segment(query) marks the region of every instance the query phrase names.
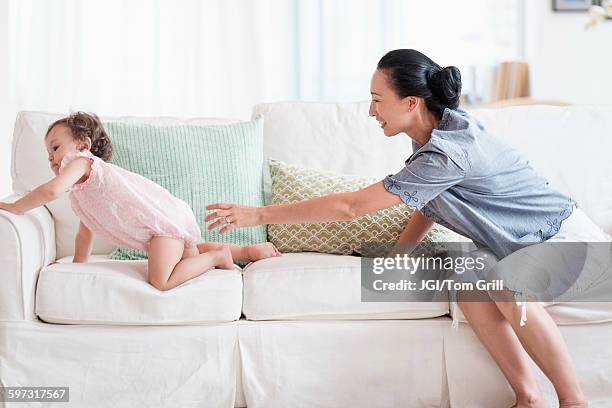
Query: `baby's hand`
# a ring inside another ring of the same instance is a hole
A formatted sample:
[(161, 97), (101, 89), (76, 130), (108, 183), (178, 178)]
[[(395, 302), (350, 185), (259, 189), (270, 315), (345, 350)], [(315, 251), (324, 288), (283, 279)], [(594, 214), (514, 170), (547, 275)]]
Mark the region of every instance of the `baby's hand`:
[(0, 202), (0, 210), (4, 210), (12, 213), (18, 215), (23, 215), (23, 212), (19, 210), (15, 204), (14, 203), (10, 203)]

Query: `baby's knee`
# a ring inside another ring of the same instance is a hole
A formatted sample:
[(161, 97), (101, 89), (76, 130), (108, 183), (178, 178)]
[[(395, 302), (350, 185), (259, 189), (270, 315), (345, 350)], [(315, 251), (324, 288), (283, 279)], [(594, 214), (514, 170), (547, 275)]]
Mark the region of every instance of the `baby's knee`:
[(171, 289), (168, 285), (167, 281), (160, 280), (162, 279), (149, 278), (149, 282), (152, 286), (161, 291), (165, 291)]

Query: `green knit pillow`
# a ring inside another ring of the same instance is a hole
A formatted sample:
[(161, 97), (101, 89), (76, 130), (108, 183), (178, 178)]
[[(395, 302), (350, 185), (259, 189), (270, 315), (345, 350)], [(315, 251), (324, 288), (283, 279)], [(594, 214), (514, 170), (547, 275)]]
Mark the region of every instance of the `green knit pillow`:
[[(201, 242), (216, 242), (249, 245), (266, 241), (266, 226), (236, 229), (220, 236), (218, 230), (208, 231), (204, 221), (206, 205), (219, 202), (236, 203), (251, 206), (264, 206), (263, 187), (263, 117), (252, 121), (223, 125), (200, 126), (196, 125), (176, 125), (162, 126), (138, 123), (106, 122), (104, 125), (110, 137), (113, 147), (112, 163), (130, 171), (141, 175), (164, 187), (174, 195), (188, 203), (193, 210), (201, 230)], [(146, 259), (147, 253), (138, 250), (119, 248), (110, 255), (110, 259)]]

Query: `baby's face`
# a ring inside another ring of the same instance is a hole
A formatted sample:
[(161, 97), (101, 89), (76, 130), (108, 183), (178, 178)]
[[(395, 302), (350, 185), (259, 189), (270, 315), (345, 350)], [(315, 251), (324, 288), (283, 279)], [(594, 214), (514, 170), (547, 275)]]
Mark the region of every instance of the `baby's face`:
[(73, 150), (79, 150), (79, 143), (75, 141), (69, 128), (61, 124), (53, 127), (46, 137), (45, 142), (48, 154), (48, 158), (51, 168), (55, 175), (59, 175), (59, 167), (65, 154)]

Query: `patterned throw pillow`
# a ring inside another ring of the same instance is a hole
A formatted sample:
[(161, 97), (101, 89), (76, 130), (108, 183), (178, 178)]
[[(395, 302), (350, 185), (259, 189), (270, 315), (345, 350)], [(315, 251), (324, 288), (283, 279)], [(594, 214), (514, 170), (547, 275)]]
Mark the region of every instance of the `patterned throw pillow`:
[[(273, 224), (268, 226), (268, 239), (282, 252), (315, 252), (346, 255), (350, 254), (371, 255), (363, 253), (368, 247), (367, 243), (390, 247), (395, 243), (403, 230), (410, 216), (414, 210), (402, 203), (397, 206), (366, 215), (350, 221), (342, 221), (312, 224)], [(269, 160), (269, 167), (272, 183), (271, 204), (283, 204), (301, 201), (333, 193), (354, 191), (380, 181), (356, 176), (341, 175), (314, 169), (308, 169), (274, 160)], [(439, 252), (441, 249), (437, 242), (454, 242), (465, 241), (465, 238), (435, 223), (430, 231), (417, 249), (430, 254)]]
[[(205, 205), (218, 202), (230, 202), (253, 206), (262, 206), (264, 202), (262, 187), (263, 183), (263, 118), (258, 118), (253, 121), (220, 125), (170, 125), (162, 126), (138, 123), (108, 122), (104, 124), (113, 144), (112, 163), (154, 181), (191, 206), (201, 229), (201, 241), (230, 243), (248, 245), (266, 241), (266, 226), (237, 229), (221, 236), (217, 230), (208, 231), (204, 221)], [(147, 253), (138, 250), (119, 248), (111, 254), (110, 258), (128, 260), (147, 258)]]

